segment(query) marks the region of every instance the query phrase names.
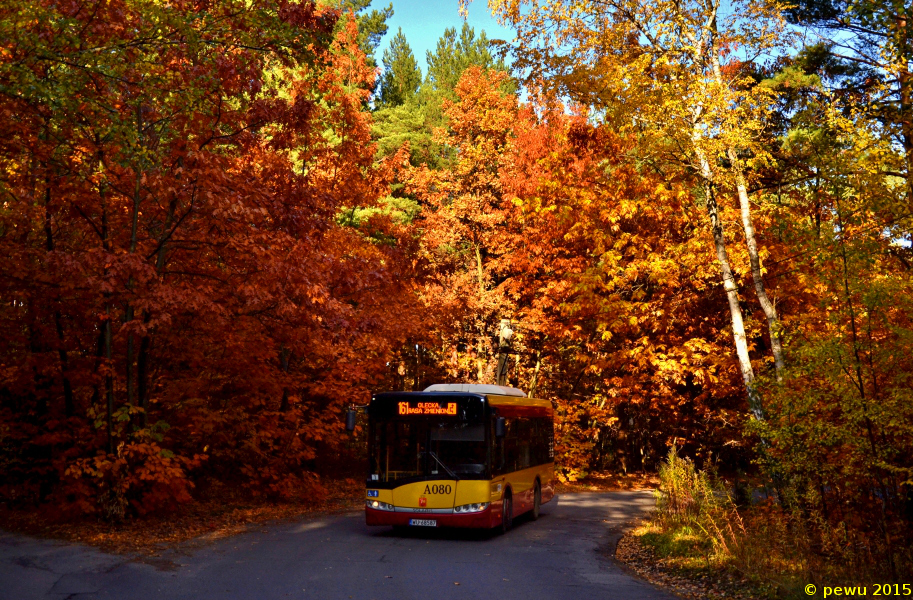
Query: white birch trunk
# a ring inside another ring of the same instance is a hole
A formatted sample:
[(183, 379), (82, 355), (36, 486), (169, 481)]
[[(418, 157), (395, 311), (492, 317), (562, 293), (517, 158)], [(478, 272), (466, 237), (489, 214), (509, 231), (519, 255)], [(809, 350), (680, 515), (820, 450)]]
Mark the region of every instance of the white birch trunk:
[(712, 170), (705, 154), (700, 145), (700, 132), (695, 130), (692, 137), (695, 154), (698, 160), (704, 185), (707, 212), (710, 220), (712, 235), (725, 291), (729, 306), (734, 339), (740, 370), (747, 392), (750, 411), (755, 419), (763, 420), (763, 410), (755, 382), (755, 377), (750, 359), (743, 317), (738, 296), (738, 290), (728, 258), (725, 238), (714, 191)]

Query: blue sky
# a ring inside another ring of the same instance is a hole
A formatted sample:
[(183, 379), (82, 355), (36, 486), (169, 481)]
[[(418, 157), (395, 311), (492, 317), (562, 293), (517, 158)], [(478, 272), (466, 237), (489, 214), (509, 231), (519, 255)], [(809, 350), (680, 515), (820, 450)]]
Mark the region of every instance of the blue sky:
[[(388, 33), (383, 39), (375, 54), (379, 65), (382, 61), (383, 51), (389, 47), (390, 40), (400, 27), (410, 45), (424, 77), (427, 70), (426, 51), (435, 49), (438, 39), (443, 35), (445, 28), (454, 27), (459, 31), (462, 26), (463, 20), (459, 13), (459, 0), (372, 0), (371, 9), (380, 9), (393, 2), (394, 16), (387, 21)], [(503, 39), (510, 41), (514, 36), (513, 30), (500, 26), (490, 12), (486, 0), (475, 0), (468, 5), (468, 24), (474, 28), (477, 36), (484, 29), (489, 39)]]

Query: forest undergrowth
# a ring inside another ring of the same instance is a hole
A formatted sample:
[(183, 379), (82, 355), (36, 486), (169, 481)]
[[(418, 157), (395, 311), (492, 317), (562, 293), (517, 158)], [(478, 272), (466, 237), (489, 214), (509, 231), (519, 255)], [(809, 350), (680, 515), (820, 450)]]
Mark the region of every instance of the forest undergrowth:
[(654, 514), (629, 533), (619, 544), (617, 558), (645, 577), (688, 597), (809, 598), (805, 587), (811, 583), (819, 592), (826, 586), (872, 586), (878, 584), (909, 582), (913, 569), (913, 556), (907, 547), (888, 555), (886, 548), (873, 540), (854, 539), (853, 530), (842, 523), (834, 525), (800, 499), (788, 483), (780, 483), (782, 501), (778, 502), (776, 490), (745, 485), (735, 488), (712, 469), (697, 469), (692, 460), (681, 457), (673, 447), (659, 470), (660, 489), (656, 492), (657, 505)]

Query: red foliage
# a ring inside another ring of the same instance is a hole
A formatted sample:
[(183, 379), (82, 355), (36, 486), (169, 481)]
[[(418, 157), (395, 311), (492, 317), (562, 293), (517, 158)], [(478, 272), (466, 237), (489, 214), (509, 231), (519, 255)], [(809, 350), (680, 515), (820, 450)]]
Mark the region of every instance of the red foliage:
[[(88, 0), (68, 3), (36, 2), (25, 13), (7, 5), (1, 17), (18, 27), (3, 41), (0, 68), (9, 85), (0, 92), (0, 156), (4, 194), (0, 246), (7, 259), (0, 267), (0, 333), (7, 342), (0, 356), (0, 463), (5, 474), (0, 496), (7, 501), (53, 501), (72, 510), (116, 515), (145, 512), (188, 500), (195, 479), (208, 477), (236, 482), (255, 493), (291, 497), (314, 487), (315, 446), (336, 443), (342, 406), (366, 399), (368, 390), (383, 377), (391, 348), (399, 347), (411, 332), (400, 320), (417, 309), (407, 244), (376, 244), (358, 230), (337, 225), (336, 214), (345, 207), (370, 205), (386, 193), (391, 176), (387, 165), (375, 165), (364, 101), (374, 76), (357, 47), (352, 17), (333, 30), (338, 15), (308, 2), (207, 4), (181, 3), (160, 7)], [(379, 216), (370, 225), (394, 241), (405, 233)]]

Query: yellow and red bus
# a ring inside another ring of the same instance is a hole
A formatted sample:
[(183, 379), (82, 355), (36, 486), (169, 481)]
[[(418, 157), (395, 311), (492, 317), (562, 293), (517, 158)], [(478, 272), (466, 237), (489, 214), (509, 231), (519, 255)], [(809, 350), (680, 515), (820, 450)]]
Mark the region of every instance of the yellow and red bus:
[[(366, 521), (368, 525), (427, 527), (461, 527), (510, 529), (514, 518), (528, 512), (533, 520), (538, 518), (541, 505), (555, 496), (553, 407), (549, 401), (527, 398), (522, 391), (504, 386), (472, 384), (437, 384), (418, 392), (391, 392), (375, 394), (367, 407), (368, 421), (369, 469), (366, 493)], [(353, 413), (347, 421), (348, 428), (355, 428)]]

